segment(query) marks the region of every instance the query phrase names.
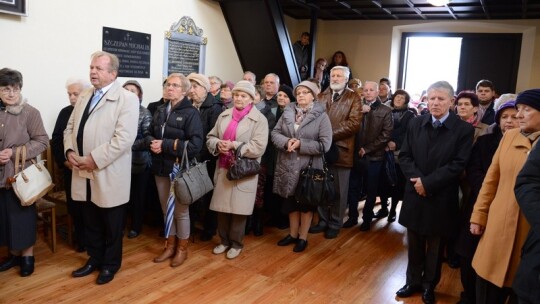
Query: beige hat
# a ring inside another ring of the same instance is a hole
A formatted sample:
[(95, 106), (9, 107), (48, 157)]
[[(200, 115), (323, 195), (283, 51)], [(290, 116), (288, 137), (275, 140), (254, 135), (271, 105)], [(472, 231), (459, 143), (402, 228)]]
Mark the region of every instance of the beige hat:
[(236, 91), (240, 91), (244, 92), (248, 94), (253, 98), (251, 99), (255, 99), (255, 88), (251, 82), (243, 80), (242, 80), (238, 82), (237, 83), (232, 90), (232, 94), (233, 93)]
[(303, 81), (296, 86), (294, 90), (295, 96), (296, 94), (296, 92), (299, 86), (303, 86), (306, 87), (311, 90), (313, 95), (316, 100), (317, 98), (318, 93), (319, 95), (320, 90), (317, 85), (313, 82), (306, 80), (304, 81)]
[(192, 73), (187, 76), (189, 81), (193, 81), (197, 83), (199, 85), (205, 88), (208, 93), (210, 89), (210, 83), (207, 77), (204, 75), (202, 74)]

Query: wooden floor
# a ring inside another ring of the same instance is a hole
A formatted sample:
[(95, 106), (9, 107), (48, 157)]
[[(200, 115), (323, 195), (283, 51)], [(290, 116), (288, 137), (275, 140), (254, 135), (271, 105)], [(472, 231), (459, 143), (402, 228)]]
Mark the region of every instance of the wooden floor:
[[(358, 227), (342, 230), (337, 239), (325, 240), (322, 234), (310, 234), (306, 251), (302, 253), (292, 253), (292, 247), (278, 247), (275, 243), (287, 234), (287, 230), (265, 227), (265, 235), (260, 237), (246, 236), (244, 249), (240, 256), (233, 260), (227, 260), (224, 255), (213, 255), (211, 250), (219, 242), (216, 236), (211, 242), (201, 242), (196, 238), (195, 243), (190, 243), (188, 260), (181, 267), (171, 268), (168, 263), (154, 264), (151, 259), (162, 251), (162, 244), (157, 229), (146, 227), (142, 235), (135, 239), (124, 239), (123, 265), (112, 282), (101, 286), (95, 283), (98, 272), (83, 278), (71, 278), (71, 272), (84, 264), (87, 258), (86, 254), (75, 252), (64, 240), (59, 239), (57, 252), (52, 254), (40, 232), (35, 249), (36, 270), (30, 277), (22, 278), (18, 275), (19, 267), (0, 273), (0, 303), (161, 303), (381, 303), (422, 303), (420, 294), (406, 299), (395, 298), (395, 291), (404, 284), (407, 258), (404, 227), (395, 222), (389, 224), (385, 218), (377, 221), (370, 232), (359, 232)], [(460, 294), (459, 270), (451, 269), (444, 263), (441, 281), (436, 290), (437, 303), (457, 303)], [(0, 253), (4, 256), (7, 249), (1, 248)]]

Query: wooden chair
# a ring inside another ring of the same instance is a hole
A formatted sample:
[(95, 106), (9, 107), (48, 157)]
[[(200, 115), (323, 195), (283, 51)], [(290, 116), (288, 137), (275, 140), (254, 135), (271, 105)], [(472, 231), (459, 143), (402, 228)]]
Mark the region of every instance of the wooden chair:
[(53, 253), (56, 252), (56, 236), (57, 232), (56, 227), (57, 226), (56, 219), (56, 204), (52, 202), (42, 198), (35, 202), (36, 206), (37, 214), (38, 218), (42, 220), (44, 224), (44, 232), (45, 238), (49, 244)]

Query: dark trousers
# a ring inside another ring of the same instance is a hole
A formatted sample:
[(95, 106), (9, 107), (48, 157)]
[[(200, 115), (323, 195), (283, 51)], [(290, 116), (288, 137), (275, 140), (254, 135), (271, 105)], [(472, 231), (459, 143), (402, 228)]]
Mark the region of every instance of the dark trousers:
[(102, 269), (107, 269), (115, 272), (119, 270), (122, 260), (122, 246), (123, 230), (125, 223), (126, 206), (122, 205), (110, 208), (101, 208), (90, 201), (84, 203), (84, 211), (85, 231), (87, 239), (87, 252), (90, 257), (89, 262), (95, 265), (101, 266)]
[(510, 304), (514, 304), (518, 303), (516, 295), (510, 287), (499, 287), (486, 280), (479, 276), (477, 276), (476, 287), (476, 304), (504, 304), (506, 303)]
[[(373, 209), (375, 204), (378, 193), (378, 189), (379, 181), (381, 175), (381, 171), (383, 162), (381, 161), (370, 161), (367, 169), (364, 175), (363, 183), (366, 195), (366, 201), (363, 209), (362, 216), (364, 222), (371, 223), (374, 215)], [(358, 202), (355, 203), (358, 205)]]
[(460, 268), (461, 282), (464, 289), (460, 298), (466, 302), (464, 303), (476, 303), (476, 285), (477, 275), (472, 265), (472, 257), (468, 257), (460, 256)]
[(73, 201), (71, 193), (72, 171), (64, 167), (64, 187), (66, 194), (66, 199), (68, 212), (71, 217), (73, 223), (74, 229), (75, 239), (77, 244), (79, 248), (84, 248), (86, 245), (85, 229), (83, 213), (83, 208), (84, 202), (78, 201)]
[(349, 184), (347, 201), (348, 209), (349, 209), (348, 214), (348, 218), (358, 219), (359, 216), (358, 205), (359, 202), (363, 193), (363, 181), (362, 174), (357, 168), (352, 168), (350, 171)]
[(406, 276), (407, 284), (417, 285), (421, 285), (425, 288), (430, 288), (434, 289), (440, 280), (443, 252), (443, 244), (442, 237), (438, 236), (428, 236), (419, 234), (409, 229), (407, 230), (408, 250), (408, 260)]
[(141, 232), (143, 225), (144, 209), (146, 194), (150, 178), (150, 170), (151, 169), (147, 168), (139, 173), (131, 174), (131, 178), (130, 199), (128, 206), (131, 214), (131, 229), (139, 233)]
[(339, 192), (340, 196), (338, 200), (334, 202), (334, 203), (330, 208), (326, 207), (318, 207), (318, 213), (320, 218), (319, 223), (320, 226), (332, 229), (338, 230), (342, 227), (343, 223), (343, 219), (347, 203), (349, 186), (350, 168), (339, 167), (334, 165), (330, 165), (329, 168), (330, 172), (334, 175), (335, 180), (334, 185)]
[(237, 249), (243, 249), (243, 241), (245, 234), (245, 228), (247, 217), (247, 215), (241, 215), (228, 213), (218, 212), (218, 233), (221, 240), (221, 244), (230, 247)]

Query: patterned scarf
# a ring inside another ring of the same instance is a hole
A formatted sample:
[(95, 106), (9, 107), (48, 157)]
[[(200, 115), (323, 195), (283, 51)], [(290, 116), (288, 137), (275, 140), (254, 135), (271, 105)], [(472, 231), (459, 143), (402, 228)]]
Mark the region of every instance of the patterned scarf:
[(313, 103), (311, 103), (308, 107), (304, 109), (297, 106), (295, 106), (295, 122), (297, 125), (301, 125), (302, 122), (313, 107)]
[[(223, 135), (223, 140), (227, 140), (236, 141), (236, 132), (240, 121), (249, 113), (253, 106), (254, 105), (250, 104), (240, 111), (235, 107), (233, 107), (232, 115), (232, 119), (228, 125)], [(230, 149), (227, 154), (220, 154), (219, 159), (219, 168), (229, 168), (234, 157), (234, 152)]]

